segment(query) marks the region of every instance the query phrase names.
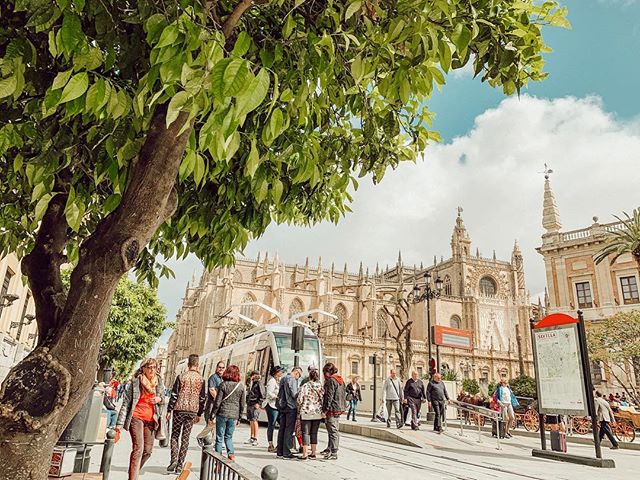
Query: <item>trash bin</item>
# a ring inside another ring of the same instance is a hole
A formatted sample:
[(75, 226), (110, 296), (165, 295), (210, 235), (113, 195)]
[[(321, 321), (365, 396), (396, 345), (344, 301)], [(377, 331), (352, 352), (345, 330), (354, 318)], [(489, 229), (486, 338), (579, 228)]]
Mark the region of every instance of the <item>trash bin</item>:
[[(103, 440), (98, 438), (103, 400), (103, 388), (96, 384), (91, 391), (83, 405), (64, 431), (59, 440), (61, 442), (79, 443), (96, 442)], [(78, 448), (76, 455), (74, 472), (79, 473), (84, 473), (88, 472), (90, 462), (91, 446), (87, 446), (87, 448)]]

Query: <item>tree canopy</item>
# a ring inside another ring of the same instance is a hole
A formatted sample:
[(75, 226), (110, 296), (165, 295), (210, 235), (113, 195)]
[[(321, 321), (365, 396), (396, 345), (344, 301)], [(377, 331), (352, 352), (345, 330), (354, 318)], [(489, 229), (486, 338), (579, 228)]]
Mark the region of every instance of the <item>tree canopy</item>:
[(0, 169), (3, 179), (0, 189), (0, 250), (24, 254), (33, 249), (37, 228), (53, 198), (62, 197), (68, 230), (65, 251), (70, 262), (77, 262), (81, 242), (93, 233), (99, 221), (119, 207), (158, 106), (166, 106), (166, 123), (181, 122), (180, 129), (190, 134), (179, 171), (176, 214), (166, 220), (137, 259), (137, 268), (151, 280), (154, 268), (170, 273), (155, 261), (156, 254), (183, 257), (192, 251), (208, 265), (232, 262), (233, 254), (274, 221), (307, 224), (326, 219), (335, 221), (349, 209), (349, 189), (357, 187), (357, 177), (371, 175), (376, 182), (402, 161), (414, 159), (437, 134), (429, 130), (431, 116), (426, 103), (434, 87), (443, 87), (446, 73), (471, 63), (475, 75), (510, 94), (521, 90), (531, 80), (543, 80), (543, 25), (566, 25), (565, 11), (552, 2), (500, 0), (404, 0), (396, 1), (262, 0), (254, 1), (6, 0), (0, 7)]

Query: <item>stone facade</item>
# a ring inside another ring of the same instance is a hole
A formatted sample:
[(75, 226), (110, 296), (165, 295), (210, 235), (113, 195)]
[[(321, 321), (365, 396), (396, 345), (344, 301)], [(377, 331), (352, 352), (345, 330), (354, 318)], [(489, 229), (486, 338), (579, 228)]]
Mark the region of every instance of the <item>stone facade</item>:
[(24, 358), (33, 348), (37, 339), (37, 327), (34, 319), (35, 307), (30, 290), (22, 281), (22, 275), (18, 258), (13, 253), (0, 258), (0, 383), (5, 378), (12, 366)]
[[(587, 228), (562, 232), (560, 216), (550, 184), (549, 174), (545, 178), (543, 225), (545, 232), (542, 237), (542, 245), (536, 249), (544, 258), (548, 290), (545, 295), (545, 306), (548, 313), (565, 313), (575, 317), (577, 309), (583, 311), (585, 320), (591, 322), (603, 320), (619, 312), (635, 310), (640, 309), (640, 299), (638, 293), (640, 282), (638, 268), (630, 253), (620, 257), (612, 264), (607, 260), (596, 265), (595, 257), (605, 244), (608, 233), (621, 228), (622, 222), (601, 224), (597, 217), (593, 217), (593, 223)], [(620, 387), (614, 382), (607, 366), (594, 364), (592, 370), (594, 382), (606, 390), (616, 390)], [(628, 375), (632, 383), (637, 383), (640, 372), (634, 372), (631, 364), (624, 375)]]
[[(429, 271), (434, 279), (440, 277), (444, 283), (442, 296), (430, 302), (431, 323), (469, 330), (473, 333), (474, 349), (440, 348), (441, 370), (454, 369), (462, 377), (492, 380), (505, 376), (511, 378), (520, 374), (522, 364), (526, 374), (532, 373), (528, 320), (533, 313), (525, 287), (522, 255), (516, 243), (510, 261), (482, 257), (479, 252), (471, 255), (471, 241), (459, 210), (451, 241), (452, 257), (434, 261), (432, 266), (405, 266), (400, 255), (395, 266), (381, 269), (377, 266), (372, 274), (361, 263), (357, 273), (350, 272), (346, 264), (340, 272), (333, 266), (324, 268), (320, 259), (317, 265), (287, 265), (277, 258), (237, 259), (235, 266), (205, 271), (198, 283), (194, 280), (187, 286), (182, 307), (177, 315), (176, 326), (169, 342), (167, 356), (167, 381), (172, 380), (177, 362), (189, 354), (208, 352), (232, 341), (235, 333), (246, 328), (244, 322), (232, 318), (239, 313), (260, 323), (280, 322), (276, 315), (256, 306), (238, 306), (243, 303), (261, 302), (281, 313), (285, 320), (296, 313), (319, 308), (337, 316), (338, 320), (314, 316), (315, 327), (321, 337), (325, 357), (335, 362), (344, 376), (357, 375), (365, 382), (373, 377), (373, 366), (367, 362), (373, 352), (383, 356), (383, 372), (397, 364), (395, 341), (387, 334), (391, 326), (383, 310), (384, 305), (391, 307), (399, 291), (410, 292), (414, 284), (424, 283), (424, 274)], [(428, 334), (426, 303), (411, 305), (410, 316), (415, 323), (413, 330), (414, 368), (424, 375), (428, 372), (427, 343)], [(519, 343), (516, 329), (523, 333)]]

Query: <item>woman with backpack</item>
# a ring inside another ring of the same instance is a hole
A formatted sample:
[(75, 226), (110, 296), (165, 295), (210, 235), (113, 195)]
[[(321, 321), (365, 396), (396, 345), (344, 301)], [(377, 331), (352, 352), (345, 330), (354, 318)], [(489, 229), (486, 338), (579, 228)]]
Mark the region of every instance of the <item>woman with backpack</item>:
[[(298, 410), (302, 425), (302, 434), (303, 438), (302, 447), (302, 457), (299, 457), (300, 460), (317, 459), (318, 430), (323, 416), (322, 410), (323, 394), (324, 393), (322, 385), (319, 380), (319, 373), (316, 368), (310, 369), (307, 382), (301, 387), (297, 398)], [(311, 445), (311, 454), (307, 451)]]
[(325, 423), (329, 438), (329, 443), (327, 448), (322, 452), (327, 460), (337, 460), (337, 455), (339, 444), (339, 418), (344, 412), (346, 408), (346, 394), (345, 383), (341, 376), (337, 375), (338, 370), (333, 363), (327, 363), (323, 369), (324, 378), (325, 382), (322, 408), (325, 418)]
[(240, 373), (239, 368), (235, 365), (229, 365), (225, 370), (222, 376), (223, 381), (217, 389), (216, 399), (210, 403), (210, 409), (204, 414), (207, 421), (211, 420), (215, 417), (216, 438), (215, 443), (215, 452), (222, 454), (223, 441), (226, 448), (229, 460), (233, 461), (235, 458), (235, 452), (233, 444), (233, 436), (236, 426), (239, 424), (242, 413), (245, 409), (246, 397), (244, 385), (240, 381)]

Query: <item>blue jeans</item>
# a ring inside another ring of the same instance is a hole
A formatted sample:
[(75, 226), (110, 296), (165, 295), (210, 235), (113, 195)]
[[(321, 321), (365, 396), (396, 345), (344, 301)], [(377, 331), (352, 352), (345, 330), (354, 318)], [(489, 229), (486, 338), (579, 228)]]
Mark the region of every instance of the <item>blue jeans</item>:
[(106, 410), (107, 416), (106, 415), (107, 423), (107, 428), (115, 428), (117, 419), (117, 411), (115, 410)]
[(268, 421), (267, 434), (267, 439), (269, 443), (273, 443), (273, 436), (276, 422), (279, 414), (278, 410), (273, 408), (269, 404), (266, 407), (266, 412)]
[(349, 401), (349, 403), (347, 415), (347, 421), (352, 416), (353, 420), (355, 420), (356, 413), (357, 409), (358, 402), (357, 398)]
[(233, 436), (237, 420), (233, 418), (229, 418), (218, 416), (216, 418), (216, 430), (215, 451), (218, 453), (222, 453), (222, 446), (224, 442), (228, 455), (234, 455)]

